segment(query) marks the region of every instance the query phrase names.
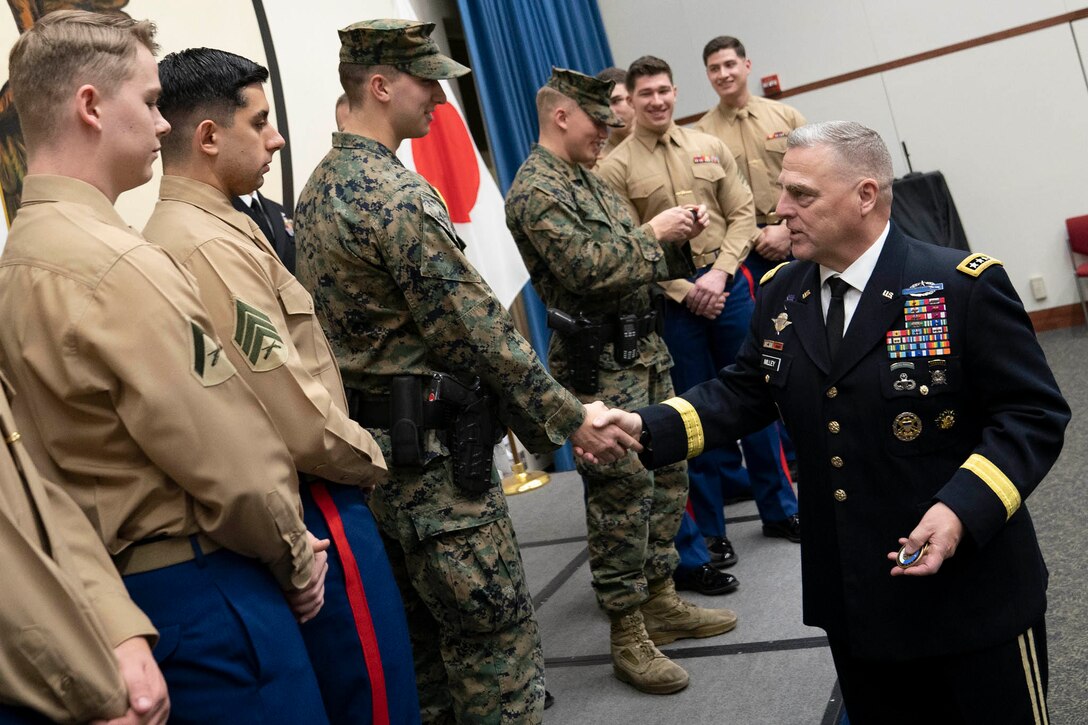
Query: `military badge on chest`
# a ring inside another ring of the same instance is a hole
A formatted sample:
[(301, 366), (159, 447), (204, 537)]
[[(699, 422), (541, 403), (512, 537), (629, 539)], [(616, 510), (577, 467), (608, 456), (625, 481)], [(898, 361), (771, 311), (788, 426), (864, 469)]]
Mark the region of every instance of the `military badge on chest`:
[[(886, 346), (890, 360), (889, 367), (891, 375), (887, 377), (891, 390), (886, 392), (892, 397), (901, 396), (905, 400), (913, 399), (914, 395), (926, 397), (949, 385), (949, 369), (947, 359), (952, 353), (947, 323), (946, 297), (936, 295), (944, 290), (943, 284), (923, 280), (904, 288), (903, 328), (887, 331)], [(905, 410), (894, 417), (892, 428), (893, 435), (901, 442), (913, 442), (921, 435), (925, 422), (919, 414)], [(955, 410), (944, 410), (931, 422), (941, 430), (948, 430), (955, 424)]]
[[(783, 311), (770, 319), (775, 332), (775, 337), (764, 339), (761, 344), (764, 351), (762, 358), (762, 365), (767, 371), (781, 371), (782, 358), (768, 353), (767, 351), (782, 352), (785, 346), (784, 342), (779, 338), (786, 329), (793, 324), (789, 319), (787, 312)], [(765, 378), (765, 382), (770, 382), (769, 373)]]

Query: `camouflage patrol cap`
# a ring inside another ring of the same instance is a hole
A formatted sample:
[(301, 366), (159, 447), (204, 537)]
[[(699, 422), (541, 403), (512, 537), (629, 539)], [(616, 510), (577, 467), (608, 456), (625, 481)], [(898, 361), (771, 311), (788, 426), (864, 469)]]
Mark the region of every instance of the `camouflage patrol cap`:
[(614, 81), (605, 81), (572, 70), (553, 67), (551, 76), (546, 85), (575, 101), (592, 119), (613, 127), (623, 127), (624, 123), (611, 110), (610, 95), (615, 85)]
[(355, 23), (338, 31), (341, 42), (339, 60), (343, 62), (364, 65), (390, 65), (419, 78), (437, 80), (454, 78), (470, 73), (469, 68), (440, 53), (437, 45), (430, 35), (436, 25), (412, 20), (380, 19)]

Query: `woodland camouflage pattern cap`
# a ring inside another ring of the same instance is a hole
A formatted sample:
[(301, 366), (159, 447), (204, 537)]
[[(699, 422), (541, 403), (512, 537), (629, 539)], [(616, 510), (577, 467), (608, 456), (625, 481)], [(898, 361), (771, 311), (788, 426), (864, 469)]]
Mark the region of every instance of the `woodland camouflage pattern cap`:
[(624, 123), (611, 110), (610, 95), (615, 85), (613, 81), (601, 80), (572, 70), (553, 67), (551, 76), (546, 85), (575, 101), (592, 119), (613, 127), (623, 127)]
[(411, 20), (389, 19), (380, 19), (355, 23), (338, 31), (341, 42), (339, 58), (341, 62), (365, 65), (390, 65), (420, 78), (438, 80), (460, 77), (470, 72), (469, 68), (442, 54), (434, 40), (430, 36), (436, 24)]

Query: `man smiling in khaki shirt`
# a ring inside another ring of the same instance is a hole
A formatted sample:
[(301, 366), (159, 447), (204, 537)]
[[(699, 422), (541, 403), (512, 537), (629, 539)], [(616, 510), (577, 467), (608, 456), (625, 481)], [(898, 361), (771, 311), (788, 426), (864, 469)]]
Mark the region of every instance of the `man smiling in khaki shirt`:
[[(675, 388), (680, 392), (715, 376), (718, 370), (732, 363), (748, 328), (754, 304), (755, 281), (742, 263), (757, 232), (750, 189), (737, 167), (733, 152), (719, 139), (699, 131), (679, 127), (672, 121), (677, 91), (667, 62), (649, 55), (635, 61), (628, 70), (627, 81), (636, 115), (636, 131), (599, 165), (598, 173), (629, 200), (641, 222), (670, 205), (692, 203), (707, 205), (711, 225), (690, 242), (696, 273), (692, 278), (664, 283), (669, 300), (666, 306), (665, 339), (676, 365), (671, 372)], [(711, 553), (711, 562), (724, 569), (738, 560), (726, 533), (722, 507), (725, 489), (749, 479), (764, 526), (764, 535), (797, 539), (797, 501), (784, 467), (780, 438), (775, 425), (742, 439), (745, 466), (742, 470), (740, 450), (735, 446), (692, 459), (689, 465), (690, 493), (696, 521)]]
[(756, 221), (760, 228), (753, 240), (753, 250), (745, 262), (756, 279), (761, 278), (771, 267), (787, 258), (790, 251), (788, 230), (779, 221), (775, 213), (778, 196), (777, 178), (780, 172), (789, 132), (805, 124), (806, 120), (796, 109), (779, 102), (750, 94), (747, 83), (752, 68), (742, 42), (730, 36), (719, 36), (708, 42), (703, 51), (703, 59), (708, 80), (720, 98), (719, 104), (708, 112), (695, 124), (695, 128), (720, 138), (734, 153), (738, 166), (751, 188), (755, 203)]

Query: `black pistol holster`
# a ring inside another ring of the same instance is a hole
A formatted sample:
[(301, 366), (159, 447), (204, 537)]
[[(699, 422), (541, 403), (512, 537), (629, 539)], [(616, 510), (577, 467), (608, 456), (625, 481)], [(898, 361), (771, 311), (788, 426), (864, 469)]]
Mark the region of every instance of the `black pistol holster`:
[(459, 488), (470, 493), (481, 493), (492, 487), (493, 447), (501, 438), (504, 429), (498, 424), (494, 400), (477, 378), (468, 386), (449, 374), (436, 372), (430, 375), (404, 375), (391, 378), (388, 396), (367, 394), (351, 388), (347, 389), (350, 417), (365, 427), (384, 429), (389, 432), (392, 464), (398, 467), (418, 467), (424, 464), (424, 430), (435, 430), (450, 450), (454, 481)]
[(416, 376), (396, 376), (391, 379), (389, 408), (390, 414), (389, 432), (390, 436), (393, 464), (397, 466), (418, 466), (422, 464), (422, 433), (424, 428), (423, 413), (422, 379)]
[(594, 322), (581, 313), (576, 318), (557, 308), (548, 308), (547, 313), (548, 327), (560, 334), (567, 342), (570, 348), (569, 362), (573, 388), (578, 393), (592, 395), (599, 391), (599, 359), (604, 343), (601, 324)]
[(433, 373), (427, 397), (429, 404), (439, 406), (443, 411), (442, 415), (449, 421), (447, 446), (450, 450), (455, 485), (469, 493), (483, 493), (492, 487), (493, 449), (502, 436), (502, 429), (497, 423), (492, 396), (485, 389), (478, 378), (474, 379), (471, 385), (465, 385), (452, 376), (442, 373)]
[(655, 308), (644, 314), (618, 314), (591, 318), (582, 313), (576, 317), (556, 308), (548, 308), (548, 326), (564, 337), (570, 346), (570, 361), (572, 384), (575, 391), (582, 394), (591, 395), (598, 393), (600, 388), (599, 380), (600, 356), (604, 346), (611, 341), (613, 345), (613, 359), (620, 368), (629, 367), (639, 360), (640, 354), (638, 344), (639, 340), (655, 332), (659, 333), (663, 315)]

